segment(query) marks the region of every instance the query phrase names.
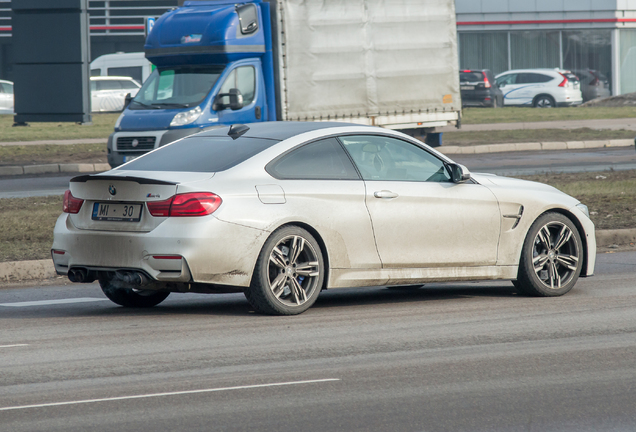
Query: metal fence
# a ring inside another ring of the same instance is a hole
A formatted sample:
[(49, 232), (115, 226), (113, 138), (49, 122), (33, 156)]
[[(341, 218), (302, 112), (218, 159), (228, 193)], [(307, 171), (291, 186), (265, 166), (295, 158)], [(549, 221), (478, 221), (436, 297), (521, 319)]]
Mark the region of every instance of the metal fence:
[[(143, 36), (145, 29), (145, 17), (158, 17), (178, 5), (178, 0), (139, 0), (135, 1), (125, 0), (106, 0), (104, 1), (89, 1), (89, 12), (90, 32), (91, 36)], [(10, 0), (0, 0), (0, 37), (11, 37), (11, 5)]]

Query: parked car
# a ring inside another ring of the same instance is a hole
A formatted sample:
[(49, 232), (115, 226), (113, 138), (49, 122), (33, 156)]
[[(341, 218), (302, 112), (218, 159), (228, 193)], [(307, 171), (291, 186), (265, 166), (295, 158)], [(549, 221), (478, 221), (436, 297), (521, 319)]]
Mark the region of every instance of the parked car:
[(519, 291), (538, 296), (560, 296), (570, 291), (580, 276), (592, 276), (595, 263), (595, 232), (586, 207), (574, 198), (544, 184), (470, 172), (425, 144), (395, 130), (331, 122), (264, 122), (213, 129), (178, 140), (105, 173), (74, 177), (64, 196), (64, 211), (55, 225), (52, 255), (56, 272), (77, 283), (98, 280), (105, 295), (115, 303), (127, 307), (150, 307), (162, 302), (170, 292), (244, 292), (253, 309), (268, 314), (299, 314), (312, 305), (322, 289), (493, 279), (512, 280)]
[(531, 106), (545, 108), (580, 105), (583, 100), (579, 82), (577, 77), (569, 71), (554, 69), (526, 69), (522, 70), (513, 70), (505, 72), (496, 76), (496, 82), (504, 94), (504, 106)]
[(145, 58), (145, 53), (141, 52), (126, 53), (120, 52), (117, 53), (101, 55), (91, 62), (90, 67), (91, 76), (128, 76), (140, 83), (144, 82), (152, 72), (153, 68), (152, 64)]
[(460, 88), (463, 107), (470, 106), (492, 107), (495, 108), (503, 106), (504, 102), (504, 95), (497, 85), (493, 73), (489, 70), (484, 69), (480, 70), (466, 70), (460, 71)]
[(611, 90), (609, 81), (607, 77), (599, 71), (590, 69), (572, 70), (572, 72), (579, 77), (581, 84), (581, 89), (584, 102), (598, 98), (611, 97)]
[(13, 82), (10, 81), (0, 80), (0, 114), (14, 114), (14, 101)]
[(141, 86), (138, 82), (129, 77), (107, 76), (108, 77), (96, 76), (90, 77), (92, 112), (114, 112), (123, 110), (126, 96), (129, 92), (133, 98)]

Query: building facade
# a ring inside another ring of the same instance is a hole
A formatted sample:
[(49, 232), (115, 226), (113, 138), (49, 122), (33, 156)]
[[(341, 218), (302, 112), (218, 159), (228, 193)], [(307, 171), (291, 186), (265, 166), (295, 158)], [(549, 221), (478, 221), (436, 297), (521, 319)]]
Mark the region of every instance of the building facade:
[(613, 95), (636, 92), (636, 0), (456, 0), (457, 21), (459, 44), (460, 68), (489, 68), (496, 74), (510, 69), (533, 68), (560, 68), (572, 70), (593, 69), (601, 72), (610, 80)]
[[(548, 67), (574, 70), (593, 69), (601, 72), (610, 80), (613, 94), (636, 92), (636, 0), (456, 0), (460, 68), (471, 69), (485, 68), (497, 73), (512, 69)], [(180, 0), (121, 0), (99, 1), (89, 0), (91, 47), (91, 60), (106, 53), (142, 51), (145, 39), (145, 18), (161, 16), (168, 9), (178, 6)], [(12, 80), (12, 74), (11, 0), (0, 0), (0, 79)]]
[[(123, 0), (97, 1), (89, 0), (89, 14), (91, 49), (91, 61), (103, 54), (119, 52), (142, 52), (145, 41), (145, 18), (150, 17), (158, 17), (168, 10), (178, 5), (178, 0)], [(13, 70), (12, 66), (13, 48), (11, 29), (11, 0), (0, 0), (0, 79), (13, 80)]]

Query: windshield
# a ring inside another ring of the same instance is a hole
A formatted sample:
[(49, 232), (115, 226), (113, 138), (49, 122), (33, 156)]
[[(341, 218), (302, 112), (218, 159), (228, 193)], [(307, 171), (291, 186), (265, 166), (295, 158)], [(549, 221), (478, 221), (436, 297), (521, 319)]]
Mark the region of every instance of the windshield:
[(204, 100), (223, 71), (223, 67), (195, 67), (188, 66), (174, 68), (156, 69), (146, 81), (129, 106), (130, 109), (167, 108), (177, 108), (195, 106)]

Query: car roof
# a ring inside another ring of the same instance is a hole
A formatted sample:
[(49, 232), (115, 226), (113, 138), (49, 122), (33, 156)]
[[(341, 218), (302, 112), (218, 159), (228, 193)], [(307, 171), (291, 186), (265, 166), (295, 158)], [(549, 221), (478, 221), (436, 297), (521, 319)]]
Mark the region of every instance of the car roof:
[[(288, 121), (276, 121), (272, 122), (265, 122), (249, 123), (244, 126), (249, 126), (249, 130), (242, 136), (256, 138), (262, 138), (276, 140), (284, 140), (303, 133), (330, 128), (346, 127), (355, 126), (363, 128), (367, 127), (371, 129), (377, 129), (372, 127), (349, 123), (339, 122), (310, 122)], [(196, 135), (196, 137), (212, 137), (227, 136), (229, 131), (230, 127), (222, 127), (203, 132)]]
[(1, 83), (4, 83), (13, 85), (14, 83), (10, 81), (6, 80), (0, 80)]
[(559, 74), (561, 70), (546, 68), (535, 68), (531, 69), (519, 69), (506, 71), (499, 74), (496, 76), (500, 76), (505, 74), (516, 73), (546, 73)]
[(91, 76), (90, 79), (95, 81), (100, 80), (127, 80), (134, 81), (134, 79), (130, 77), (126, 76)]

